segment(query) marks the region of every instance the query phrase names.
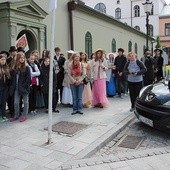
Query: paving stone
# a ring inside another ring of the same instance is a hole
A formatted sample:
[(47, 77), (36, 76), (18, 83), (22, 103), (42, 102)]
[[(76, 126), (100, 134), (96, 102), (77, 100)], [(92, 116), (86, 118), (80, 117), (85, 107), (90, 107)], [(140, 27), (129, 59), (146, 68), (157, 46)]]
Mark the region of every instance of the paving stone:
[(35, 154), (31, 153), (27, 153), (27, 154), (19, 156), (17, 157), (20, 159), (31, 163), (34, 164), (41, 166), (44, 166), (53, 161), (54, 161), (54, 159), (47, 157), (42, 156)]
[(46, 168), (52, 169), (56, 169), (56, 168), (61, 166), (62, 164), (63, 163), (55, 160), (49, 163), (44, 166)]
[(73, 155), (66, 153), (57, 151), (53, 151), (52, 153), (48, 155), (48, 158), (51, 158), (56, 160), (60, 162), (66, 162), (71, 159), (74, 155)]
[(28, 167), (32, 164), (30, 163), (29, 162), (18, 159), (15, 159), (9, 162), (7, 162), (3, 165), (10, 168), (13, 170), (23, 170), (23, 169)]

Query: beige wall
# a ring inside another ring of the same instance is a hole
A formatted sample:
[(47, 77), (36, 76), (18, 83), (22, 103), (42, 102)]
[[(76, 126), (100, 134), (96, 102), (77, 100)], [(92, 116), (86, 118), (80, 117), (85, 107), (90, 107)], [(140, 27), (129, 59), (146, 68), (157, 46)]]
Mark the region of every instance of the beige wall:
[(121, 47), (125, 49), (125, 53), (129, 52), (128, 51), (128, 42), (132, 40), (132, 48), (134, 52), (134, 44), (137, 43), (138, 45), (138, 56), (142, 58), (143, 52), (143, 44), (144, 46), (146, 41), (145, 37), (143, 37), (131, 32), (127, 29), (125, 29), (107, 22), (91, 15), (88, 15), (84, 13), (77, 11), (73, 11), (74, 21), (74, 34), (75, 50), (79, 51), (85, 51), (85, 35), (88, 30), (92, 35), (92, 45), (93, 51), (94, 51), (99, 48), (101, 48), (105, 49), (107, 53), (111, 52), (112, 48), (111, 44), (113, 37), (116, 41), (116, 47), (117, 49)]
[(160, 25), (160, 32), (161, 46), (163, 46), (170, 47), (170, 36), (165, 36), (165, 25), (166, 23), (170, 23), (170, 17), (168, 18), (161, 18), (159, 19)]

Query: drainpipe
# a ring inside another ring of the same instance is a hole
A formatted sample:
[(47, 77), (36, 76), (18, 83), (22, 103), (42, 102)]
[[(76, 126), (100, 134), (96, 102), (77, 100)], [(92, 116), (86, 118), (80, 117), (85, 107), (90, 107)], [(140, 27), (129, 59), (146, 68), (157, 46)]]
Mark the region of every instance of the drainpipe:
[(71, 50), (74, 50), (74, 35), (73, 30), (74, 32), (73, 27), (74, 29), (73, 20), (73, 10), (75, 10), (76, 6), (75, 1), (74, 0), (69, 2), (68, 1), (68, 6), (69, 16), (69, 20), (70, 34), (70, 38)]
[(133, 16), (132, 7), (132, 0), (131, 3), (131, 28), (133, 24), (132, 23), (132, 14)]

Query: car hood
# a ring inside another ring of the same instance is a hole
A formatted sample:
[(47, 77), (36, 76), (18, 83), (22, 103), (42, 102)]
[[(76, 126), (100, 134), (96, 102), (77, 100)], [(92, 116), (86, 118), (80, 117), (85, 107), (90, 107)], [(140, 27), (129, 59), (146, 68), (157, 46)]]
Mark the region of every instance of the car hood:
[(170, 93), (168, 87), (167, 82), (163, 82), (165, 83), (159, 83), (152, 85), (150, 85), (146, 87), (144, 87), (145, 89), (142, 94), (140, 98), (144, 101), (150, 104), (155, 105), (164, 105), (164, 104), (169, 102), (170, 104)]

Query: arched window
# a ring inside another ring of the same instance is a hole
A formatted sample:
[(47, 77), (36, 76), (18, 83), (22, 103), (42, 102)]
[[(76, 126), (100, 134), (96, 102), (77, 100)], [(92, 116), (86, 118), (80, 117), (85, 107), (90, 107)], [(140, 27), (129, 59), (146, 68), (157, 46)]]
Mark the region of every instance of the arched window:
[(89, 59), (92, 53), (92, 36), (90, 32), (87, 32), (85, 36), (85, 51), (88, 55)]
[(135, 5), (134, 8), (134, 17), (139, 17), (140, 15), (140, 7), (137, 5)]
[(94, 9), (99, 11), (103, 13), (106, 13), (106, 8), (105, 4), (101, 3), (100, 3), (96, 4), (96, 6), (94, 8)]
[(139, 31), (140, 31), (140, 27), (139, 26), (135, 26), (134, 28)]
[(132, 50), (132, 43), (133, 42), (129, 41), (128, 46), (128, 52), (131, 52)]
[(135, 53), (137, 54), (138, 52), (138, 48), (137, 43), (135, 43), (134, 48)]
[(112, 52), (116, 52), (116, 40), (114, 39), (112, 39)]
[(153, 36), (153, 25), (149, 25), (149, 36)]
[(116, 8), (115, 13), (115, 18), (117, 19), (121, 19), (121, 9), (120, 8)]

